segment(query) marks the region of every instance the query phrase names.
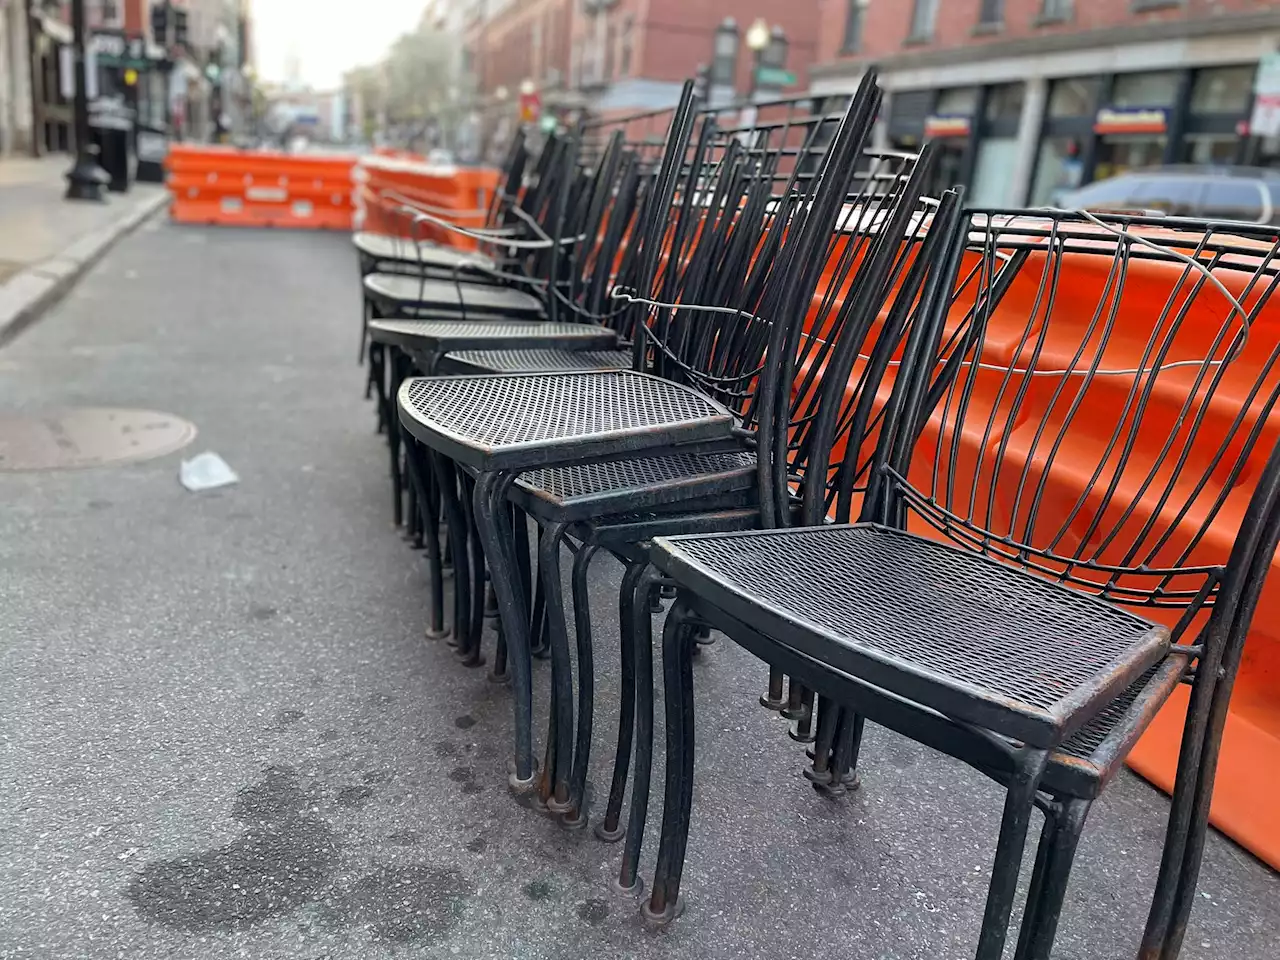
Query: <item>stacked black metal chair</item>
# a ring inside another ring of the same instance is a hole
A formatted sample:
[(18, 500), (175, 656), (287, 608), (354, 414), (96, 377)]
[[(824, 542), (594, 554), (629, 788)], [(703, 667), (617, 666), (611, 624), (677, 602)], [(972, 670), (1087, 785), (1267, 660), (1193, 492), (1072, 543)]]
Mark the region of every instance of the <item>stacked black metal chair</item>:
[[(799, 324), (729, 324), (741, 311), (762, 316), (785, 316), (780, 306), (795, 302), (800, 319), (805, 315), (824, 266), (823, 254), (847, 198), (844, 192), (828, 192), (816, 203), (821, 178), (807, 176), (808, 187), (774, 198), (771, 179), (752, 173), (747, 152), (727, 148), (729, 162), (716, 164), (720, 172), (734, 171), (724, 182), (756, 183), (760, 189), (741, 197), (707, 177), (699, 159), (715, 140), (715, 122), (705, 123), (694, 140), (696, 113), (687, 94), (673, 123), (664, 160), (646, 208), (647, 223), (637, 239), (644, 256), (637, 289), (663, 292), (668, 278), (684, 277), (690, 270), (681, 250), (711, 249), (692, 242), (695, 237), (715, 238), (714, 203), (723, 204), (721, 260), (695, 261), (692, 269), (707, 276), (709, 263), (722, 268), (744, 214), (780, 229), (744, 230), (734, 271), (720, 270), (721, 297), (699, 294), (694, 302), (731, 309), (678, 311), (636, 324), (636, 368), (630, 371), (411, 379), (402, 385), (399, 396), (402, 425), (437, 457), (448, 457), (475, 475), (474, 516), (484, 547), (510, 652), (515, 694), (515, 755), (510, 785), (517, 792), (536, 792), (526, 590), (518, 577), (518, 530), (512, 531), (506, 500), (518, 475), (531, 469), (612, 461), (741, 453), (746, 432), (730, 410), (689, 383), (701, 348), (736, 337), (763, 356), (773, 340), (778, 351)], [(869, 131), (879, 93), (870, 77), (844, 119), (829, 162), (855, 167)], [(553, 631), (551, 639), (557, 722), (554, 738), (563, 746), (572, 729), (567, 643)], [(569, 782), (572, 749), (559, 749), (554, 758), (554, 810), (573, 815), (576, 805)], [(667, 380), (648, 373), (661, 365), (685, 381)], [(712, 363), (723, 363), (728, 350), (712, 353)], [(747, 371), (737, 378), (746, 385), (756, 376)], [(712, 365), (701, 372), (713, 380), (717, 371)]]
[[(991, 960), (1003, 954), (1032, 809), (1046, 815), (1015, 955), (1049, 957), (1084, 817), (1179, 682), (1192, 685), (1161, 869), (1140, 956), (1171, 960), (1178, 954), (1193, 899), (1227, 702), (1262, 582), (1280, 538), (1280, 458), (1274, 409), (1280, 394), (1280, 349), (1271, 299), (1280, 280), (1280, 235), (1272, 228), (1080, 214), (991, 211), (963, 218), (951, 244), (965, 253), (968, 309), (914, 330), (885, 413), (866, 494), (808, 509), (804, 528), (657, 539), (650, 556), (679, 589), (663, 637), (667, 753), (662, 842), (646, 917), (664, 923), (676, 916), (692, 806), (694, 630), (705, 622), (819, 693), (814, 779), (829, 779), (856, 762), (864, 717), (974, 766), (1008, 791), (976, 956)], [(1232, 536), (1209, 544), (1210, 529), (1221, 523)], [(1138, 614), (1160, 613), (1167, 627)]]

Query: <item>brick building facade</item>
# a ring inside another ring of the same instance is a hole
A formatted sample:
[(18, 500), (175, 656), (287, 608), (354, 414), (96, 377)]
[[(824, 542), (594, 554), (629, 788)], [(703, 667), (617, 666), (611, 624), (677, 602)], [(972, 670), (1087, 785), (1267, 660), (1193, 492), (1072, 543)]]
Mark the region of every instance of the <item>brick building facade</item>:
[[(819, 0), (702, 0), (473, 0), (472, 17), (466, 35), (469, 65), (476, 75), (479, 100), (492, 109), (502, 99), (512, 111), (522, 86), (533, 84), (544, 107), (563, 113), (583, 108), (593, 113), (637, 111), (675, 104), (683, 80), (716, 61), (717, 41), (721, 42), (721, 62), (729, 71), (715, 92), (723, 99), (745, 96), (752, 84), (752, 56), (743, 39), (750, 24), (762, 18), (778, 38), (774, 43), (785, 62), (778, 66), (795, 75), (795, 83), (760, 87), (761, 94), (800, 93), (808, 87), (808, 69), (819, 53)], [(725, 56), (726, 30), (735, 36), (736, 55)]]
[(941, 181), (967, 183), (971, 203), (986, 205), (1045, 204), (1065, 189), (1131, 168), (1159, 163), (1280, 163), (1280, 142), (1248, 137), (1254, 78), (1259, 59), (1280, 49), (1280, 4), (1258, 0), (822, 0), (819, 62), (811, 72), (813, 93), (823, 96), (850, 93), (870, 65), (876, 66), (888, 96), (877, 134), (882, 143), (914, 148), (927, 137), (943, 140)]

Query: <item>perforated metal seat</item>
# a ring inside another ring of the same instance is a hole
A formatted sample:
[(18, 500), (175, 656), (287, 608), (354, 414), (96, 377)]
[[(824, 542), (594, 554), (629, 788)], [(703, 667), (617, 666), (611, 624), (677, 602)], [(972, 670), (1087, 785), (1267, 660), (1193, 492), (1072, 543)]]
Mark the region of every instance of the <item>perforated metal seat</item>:
[(429, 279), (402, 274), (372, 273), (365, 277), (363, 283), (366, 294), (381, 306), (384, 314), (411, 311), (426, 313), (470, 313), (533, 318), (544, 313), (542, 300), (523, 291), (480, 284), (456, 283), (451, 280)]
[(976, 553), (885, 527), (856, 525), (657, 540), (653, 552), (654, 561), (711, 603), (816, 660), (952, 717), (1036, 746), (1053, 747), (1096, 716), (1168, 651), (1168, 630), (1096, 599), (1010, 568)]
[(414, 436), (453, 459), (486, 470), (524, 468), (549, 465), (561, 458), (577, 461), (602, 454), (620, 456), (656, 448), (728, 437), (736, 426), (735, 418), (721, 405), (682, 385), (631, 370), (507, 375), (410, 378), (402, 384), (397, 398), (402, 423)]
[(451, 270), (460, 264), (475, 263), (492, 268), (494, 262), (491, 258), (480, 253), (442, 246), (426, 241), (415, 242), (410, 239), (372, 232), (358, 232), (352, 235), (353, 244), (360, 255), (376, 263), (399, 264), (409, 268), (424, 267), (430, 269)]
[(587, 324), (497, 320), (401, 320), (382, 319), (369, 321), (368, 330), (374, 342), (388, 343), (419, 354), (440, 354), (454, 351), (492, 348), (500, 346), (518, 349), (541, 345), (563, 347), (579, 346), (585, 348), (612, 346), (616, 341), (616, 333), (608, 328)]
[(523, 473), (516, 482), (512, 497), (528, 512), (539, 514), (539, 506), (553, 513), (558, 520), (570, 521), (611, 513), (632, 513), (667, 504), (684, 503), (693, 498), (750, 489), (755, 483), (756, 457), (748, 451), (718, 452), (681, 454), (544, 468)]
[(620, 370), (632, 367), (632, 351), (628, 349), (604, 350), (569, 350), (548, 348), (520, 350), (479, 350), (454, 352), (449, 358), (449, 371), (463, 373), (515, 373), (554, 372), (572, 370)]

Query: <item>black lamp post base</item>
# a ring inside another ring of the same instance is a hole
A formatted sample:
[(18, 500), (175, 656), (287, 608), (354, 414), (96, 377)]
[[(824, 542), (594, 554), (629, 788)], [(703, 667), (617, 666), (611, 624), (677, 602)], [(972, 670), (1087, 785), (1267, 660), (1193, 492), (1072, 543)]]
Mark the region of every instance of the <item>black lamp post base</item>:
[(110, 176), (89, 156), (79, 155), (74, 166), (66, 175), (68, 183), (65, 199), (100, 201), (104, 200), (103, 187), (110, 182)]

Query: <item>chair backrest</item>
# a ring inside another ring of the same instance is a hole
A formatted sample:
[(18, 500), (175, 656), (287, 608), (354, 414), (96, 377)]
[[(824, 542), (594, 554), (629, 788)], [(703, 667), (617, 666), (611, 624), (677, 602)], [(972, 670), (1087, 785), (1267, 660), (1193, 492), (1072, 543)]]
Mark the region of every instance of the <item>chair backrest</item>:
[(1280, 232), (1271, 227), (1059, 212), (976, 211), (961, 224), (965, 249), (950, 316), (920, 357), (912, 378), (925, 386), (894, 411), (894, 445), (879, 471), (883, 479), (865, 505), (863, 517), (913, 527), (1115, 603), (1164, 611), (1176, 638), (1197, 631), (1210, 642), (1233, 620), (1253, 557), (1244, 519), (1258, 512), (1255, 491), (1269, 491), (1277, 465), (1270, 455), (1280, 437), (1280, 317)]
[[(776, 322), (799, 322), (783, 305), (811, 297), (818, 273), (796, 250), (811, 249), (819, 198), (834, 222), (843, 194), (836, 198), (822, 192), (822, 177), (797, 178), (795, 170), (783, 174), (779, 167), (790, 151), (791, 123), (752, 127), (747, 142), (736, 129), (721, 130), (712, 114), (703, 114), (696, 124), (698, 133), (671, 147), (663, 163), (667, 201), (657, 189), (653, 199), (665, 216), (647, 226), (644, 242), (663, 255), (646, 275), (648, 293), (636, 297), (643, 319), (636, 322), (635, 366), (694, 386), (737, 412), (750, 430), (763, 361)], [(869, 76), (844, 121), (845, 149), (854, 157), (866, 143), (880, 90)]]

